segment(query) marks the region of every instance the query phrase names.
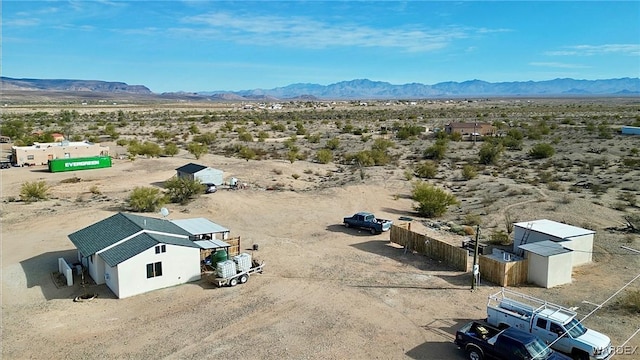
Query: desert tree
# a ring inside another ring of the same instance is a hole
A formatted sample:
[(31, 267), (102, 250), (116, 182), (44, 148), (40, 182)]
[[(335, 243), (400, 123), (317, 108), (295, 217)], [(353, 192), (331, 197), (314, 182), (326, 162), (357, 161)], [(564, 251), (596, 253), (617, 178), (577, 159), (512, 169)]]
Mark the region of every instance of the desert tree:
[(445, 214), (449, 206), (459, 204), (459, 202), (455, 196), (438, 187), (425, 182), (418, 181), (413, 184), (412, 195), (412, 199), (418, 203), (413, 207), (421, 216), (430, 217), (438, 217)]
[(126, 200), (127, 205), (132, 211), (139, 212), (154, 212), (167, 202), (167, 198), (158, 188), (152, 187), (135, 187), (130, 196)]
[(206, 145), (198, 142), (192, 142), (187, 145), (187, 151), (193, 155), (194, 155), (196, 159), (200, 159), (202, 156), (208, 152), (208, 149)]
[(503, 145), (497, 142), (487, 141), (481, 146), (478, 154), (480, 163), (486, 165), (495, 165), (498, 161), (500, 156), (504, 150)]
[(204, 193), (206, 186), (199, 181), (175, 176), (165, 182), (164, 186), (170, 201), (174, 203), (178, 203), (183, 205), (187, 203), (198, 195)]
[(174, 143), (168, 143), (165, 147), (163, 152), (164, 152), (165, 155), (173, 157), (179, 153), (179, 149), (177, 145)]

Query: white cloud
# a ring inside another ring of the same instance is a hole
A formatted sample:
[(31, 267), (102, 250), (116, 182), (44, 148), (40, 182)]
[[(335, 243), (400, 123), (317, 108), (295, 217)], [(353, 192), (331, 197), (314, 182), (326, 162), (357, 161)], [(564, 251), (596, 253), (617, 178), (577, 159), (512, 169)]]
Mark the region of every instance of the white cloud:
[(405, 27), (385, 29), (381, 29), (355, 24), (332, 24), (303, 17), (257, 16), (236, 16), (226, 13), (211, 13), (182, 18), (182, 22), (192, 26), (172, 29), (175, 34), (181, 33), (206, 38), (224, 36), (225, 40), (246, 44), (261, 45), (277, 45), (301, 48), (323, 48), (335, 46), (368, 47), (388, 47), (400, 49), (407, 51), (429, 51), (443, 48), (456, 40), (496, 32), (509, 31), (504, 29), (475, 29), (456, 26), (451, 26), (440, 29), (429, 29), (413, 27)]
[(612, 54), (617, 54), (633, 56), (640, 56), (640, 44), (605, 44), (603, 45), (581, 45), (567, 46), (562, 50), (545, 52), (545, 54), (551, 56), (588, 56)]

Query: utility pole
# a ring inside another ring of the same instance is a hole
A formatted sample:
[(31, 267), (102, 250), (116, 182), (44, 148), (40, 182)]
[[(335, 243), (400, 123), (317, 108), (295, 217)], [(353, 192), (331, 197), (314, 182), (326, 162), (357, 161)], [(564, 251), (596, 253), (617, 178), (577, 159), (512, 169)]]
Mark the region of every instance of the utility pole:
[(474, 250), (473, 268), (472, 273), (472, 287), (471, 289), (472, 291), (476, 289), (478, 284), (477, 284), (479, 277), (479, 266), (477, 263), (478, 259), (479, 243), (479, 236), (480, 230), (479, 225), (477, 225), (476, 230), (476, 234)]

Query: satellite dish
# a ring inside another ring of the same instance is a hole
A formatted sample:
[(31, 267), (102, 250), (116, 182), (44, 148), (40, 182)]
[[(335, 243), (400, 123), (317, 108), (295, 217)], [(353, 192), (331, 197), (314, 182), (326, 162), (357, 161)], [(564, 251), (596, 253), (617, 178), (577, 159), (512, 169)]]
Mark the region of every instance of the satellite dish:
[(162, 207), (160, 211), (161, 215), (165, 218), (169, 215), (169, 210), (167, 208), (163, 207)]

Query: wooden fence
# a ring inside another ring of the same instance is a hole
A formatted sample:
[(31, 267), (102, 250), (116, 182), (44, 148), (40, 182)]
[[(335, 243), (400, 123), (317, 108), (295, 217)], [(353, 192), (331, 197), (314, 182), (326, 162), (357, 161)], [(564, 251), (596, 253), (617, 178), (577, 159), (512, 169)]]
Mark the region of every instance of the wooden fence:
[(397, 224), (392, 225), (390, 232), (390, 240), (412, 251), (418, 252), (427, 256), (441, 261), (451, 267), (461, 271), (468, 272), (471, 270), (471, 265), (469, 262), (469, 251), (465, 249), (434, 239), (425, 235), (410, 231), (410, 223)]
[(524, 259), (517, 261), (513, 261), (505, 262), (494, 259), (489, 256), (481, 255), (478, 259), (479, 268), (480, 270), (481, 280), (489, 281), (503, 287), (508, 286), (513, 286), (527, 283), (528, 267), (528, 261)]

